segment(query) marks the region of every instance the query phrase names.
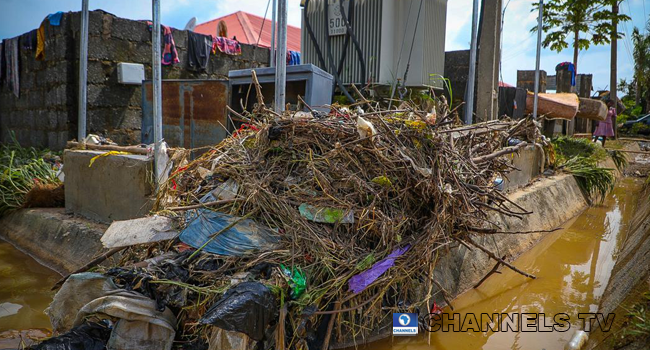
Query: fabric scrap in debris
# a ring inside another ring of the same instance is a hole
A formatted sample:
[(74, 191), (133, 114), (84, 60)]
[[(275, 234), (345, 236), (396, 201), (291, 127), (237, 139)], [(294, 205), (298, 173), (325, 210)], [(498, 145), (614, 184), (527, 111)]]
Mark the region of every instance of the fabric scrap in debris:
[(64, 12), (60, 11), (55, 13), (47, 15), (47, 19), (49, 19), (49, 21), (50, 25), (54, 26), (58, 26), (61, 24), (61, 20)]
[(101, 238), (101, 242), (105, 248), (125, 247), (135, 245), (155, 242), (172, 239), (178, 236), (179, 232), (172, 227), (173, 222), (172, 219), (162, 216), (152, 216), (129, 220), (114, 221), (105, 232)]
[(211, 36), (193, 32), (194, 31), (188, 31), (188, 64), (189, 68), (198, 71), (207, 69), (213, 44), (213, 41)]
[[(246, 219), (240, 221), (233, 227), (220, 234), (209, 242), (203, 250), (215, 254), (231, 256), (242, 256), (253, 252), (274, 250), (279, 240), (275, 232), (268, 228), (258, 224), (254, 220)], [(180, 238), (181, 241), (195, 248), (199, 248), (211, 239), (212, 235), (217, 233), (235, 221), (239, 220), (240, 218), (226, 214), (205, 209), (201, 209), (193, 219), (181, 233)]]
[(411, 247), (408, 244), (407, 246), (394, 250), (390, 255), (376, 263), (369, 269), (349, 279), (349, 289), (355, 294), (362, 292), (366, 288), (375, 281), (391, 267), (394, 265), (396, 259), (405, 253)]
[(92, 167), (92, 166), (96, 160), (100, 158), (105, 157), (112, 155), (129, 155), (130, 153), (122, 151), (109, 151), (104, 153), (103, 153), (96, 156), (92, 158), (91, 159), (88, 167)]
[(235, 331), (243, 333), (249, 336), (253, 340), (260, 341), (264, 339), (265, 332), (267, 327), (271, 321), (276, 319), (277, 309), (277, 304), (273, 293), (264, 285), (258, 282), (245, 282), (237, 285), (225, 292), (222, 298), (209, 309), (199, 322), (201, 324), (210, 324), (229, 331)]
[(229, 39), (225, 37), (221, 37), (213, 36), (213, 48), (212, 50), (215, 55), (217, 50), (223, 53), (230, 55), (241, 55), (241, 48), (240, 43), (236, 40)]
[(317, 207), (303, 202), (299, 207), (300, 214), (307, 219), (315, 222), (324, 223), (340, 223), (347, 224), (354, 223), (354, 215), (353, 211), (336, 208), (321, 207)]
[(176, 318), (170, 309), (166, 308), (161, 312), (156, 309), (156, 301), (135, 292), (118, 288), (109, 277), (97, 273), (82, 273), (71, 275), (61, 288), (46, 311), (52, 322), (53, 330), (57, 332), (64, 332), (83, 323), (90, 316), (95, 315), (118, 319), (114, 327), (107, 345), (107, 349), (163, 349), (167, 350), (171, 349), (175, 333)]

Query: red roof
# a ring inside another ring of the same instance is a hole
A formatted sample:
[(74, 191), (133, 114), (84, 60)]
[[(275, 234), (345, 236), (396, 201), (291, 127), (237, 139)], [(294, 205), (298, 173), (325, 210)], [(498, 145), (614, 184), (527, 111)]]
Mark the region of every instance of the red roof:
[(502, 81), (499, 82), (499, 87), (514, 87), (514, 86), (509, 84)]
[[(243, 11), (240, 11), (197, 25), (194, 30), (195, 32), (208, 35), (216, 35), (217, 31), (217, 26), (220, 20), (225, 21), (228, 31), (228, 37), (231, 38), (235, 37), (241, 43), (255, 45), (258, 43), (258, 38), (262, 29), (261, 37), (259, 40), (259, 46), (262, 47), (270, 48), (271, 37), (272, 21)], [(288, 26), (287, 31), (287, 44), (288, 50), (297, 51), (299, 52), (301, 47), (301, 29), (293, 26)]]

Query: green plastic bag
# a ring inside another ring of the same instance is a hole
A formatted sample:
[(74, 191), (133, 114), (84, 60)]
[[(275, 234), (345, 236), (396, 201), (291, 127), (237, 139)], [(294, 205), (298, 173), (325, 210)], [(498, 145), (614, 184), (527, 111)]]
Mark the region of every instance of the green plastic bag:
[(302, 271), (298, 268), (294, 268), (290, 271), (288, 268), (281, 264), (280, 267), (286, 278), (289, 283), (291, 290), (290, 296), (292, 299), (296, 299), (300, 297), (304, 293), (306, 289), (306, 279)]

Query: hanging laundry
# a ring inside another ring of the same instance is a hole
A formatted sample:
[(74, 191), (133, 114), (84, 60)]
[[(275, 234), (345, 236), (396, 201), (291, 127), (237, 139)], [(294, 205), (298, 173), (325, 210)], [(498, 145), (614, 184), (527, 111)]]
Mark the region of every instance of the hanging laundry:
[(230, 55), (241, 55), (241, 47), (239, 42), (235, 40), (229, 39), (225, 37), (217, 37), (213, 36), (213, 53), (216, 54), (217, 49), (221, 52)]
[(43, 21), (37, 31), (37, 39), (36, 50), (35, 59), (38, 60), (43, 60), (45, 59), (44, 52), (45, 38), (44, 31), (45, 21)]
[(5, 79), (5, 64), (4, 45), (4, 41), (0, 43), (0, 86), (4, 83)]
[(60, 11), (53, 14), (49, 14), (47, 17), (49, 20), (50, 25), (54, 26), (58, 26), (60, 25), (63, 14), (64, 13)]
[[(171, 65), (180, 62), (173, 37), (171, 29), (169, 26), (161, 25), (163, 29), (163, 40), (164, 46), (162, 54), (162, 59), (161, 61), (163, 65)], [(152, 31), (153, 25), (152, 21), (147, 21), (148, 26), (150, 31)]]
[(20, 36), (20, 42), (22, 49), (28, 50), (32, 50), (36, 49), (37, 41), (37, 29), (35, 29), (31, 31)]
[(213, 44), (212, 36), (197, 33), (192, 31), (188, 31), (188, 64), (190, 69), (197, 70), (205, 70), (209, 62), (210, 54)]
[(7, 87), (13, 92), (16, 97), (19, 97), (19, 70), (18, 63), (19, 37), (9, 39), (5, 39), (4, 42), (5, 75), (5, 82)]
[(556, 66), (556, 71), (557, 69), (562, 67), (567, 66), (567, 70), (571, 73), (571, 86), (575, 86), (576, 84), (576, 72), (574, 64), (570, 62), (562, 62)]
[(289, 50), (287, 54), (287, 65), (300, 65), (301, 57), (299, 52)]

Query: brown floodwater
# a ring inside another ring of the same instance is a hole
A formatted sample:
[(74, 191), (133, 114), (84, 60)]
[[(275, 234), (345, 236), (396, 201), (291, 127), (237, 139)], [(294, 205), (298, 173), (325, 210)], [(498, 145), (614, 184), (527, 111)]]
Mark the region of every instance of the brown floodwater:
[(0, 241), (0, 349), (14, 343), (16, 339), (22, 337), (24, 339), (36, 337), (41, 337), (50, 333), (51, 324), (44, 311), (52, 300), (54, 293), (50, 289), (61, 276), (55, 272), (41, 265), (31, 257), (19, 251), (6, 242)]
[[(507, 269), (501, 269), (502, 274), (494, 274), (479, 287), (463, 294), (453, 301), (454, 312), (460, 314), (462, 321), (469, 312), (475, 314), (480, 323), (479, 314), (507, 313), (512, 315), (518, 313), (543, 313), (548, 317), (547, 324), (552, 324), (551, 314), (567, 313), (572, 327), (567, 332), (472, 332), (436, 332), (415, 337), (394, 337), (367, 345), (371, 349), (386, 350), (390, 349), (427, 350), (496, 350), (509, 349), (516, 350), (541, 349), (550, 350), (563, 349), (575, 331), (581, 328), (582, 321), (577, 318), (580, 312), (596, 312), (600, 298), (607, 284), (619, 250), (625, 238), (629, 223), (634, 213), (642, 184), (637, 180), (627, 178), (620, 181), (603, 203), (589, 208), (577, 217), (563, 225), (563, 229), (549, 234), (530, 250), (515, 260), (514, 265), (537, 276), (535, 280), (528, 279)], [(445, 313), (453, 312), (446, 308)]]

